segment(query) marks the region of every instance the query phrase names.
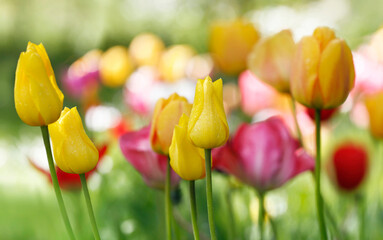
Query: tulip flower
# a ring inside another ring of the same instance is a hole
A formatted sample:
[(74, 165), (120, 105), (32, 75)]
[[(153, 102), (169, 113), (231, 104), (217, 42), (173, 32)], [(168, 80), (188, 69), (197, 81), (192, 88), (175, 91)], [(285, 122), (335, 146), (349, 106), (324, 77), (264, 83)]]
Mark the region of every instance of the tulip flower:
[(174, 45), (166, 50), (161, 56), (158, 68), (163, 80), (167, 82), (175, 82), (185, 77), (186, 75), (186, 68), (189, 61), (196, 53), (194, 49), (190, 46), (186, 45)]
[(76, 107), (72, 108), (73, 109), (64, 108), (58, 121), (48, 126), (52, 141), (52, 146), (56, 164), (59, 168), (65, 172), (70, 173), (82, 174), (90, 171), (97, 165), (99, 153), (96, 147), (86, 134), (79, 114)]
[[(79, 175), (75, 174), (67, 173), (61, 170), (60, 168), (56, 167), (56, 171), (59, 184), (61, 189), (67, 190), (70, 191), (75, 190), (79, 190), (81, 187), (81, 183)], [(32, 159), (28, 159), (32, 166), (37, 170), (46, 176), (47, 180), (51, 183), (52, 183), (50, 172), (34, 163)], [(103, 145), (97, 148), (99, 152), (99, 159), (98, 164), (101, 162), (107, 150), (108, 146), (109, 145)], [(96, 171), (97, 167), (95, 167), (95, 168), (85, 174), (85, 177), (88, 178)]]
[(329, 161), (331, 173), (330, 171), (331, 176), (337, 185), (341, 190), (349, 192), (354, 190), (358, 188), (364, 180), (368, 170), (368, 154), (366, 150), (363, 146), (353, 143), (343, 143), (342, 145), (338, 146), (335, 150), (332, 155), (330, 163)]
[(153, 119), (151, 125), (150, 140), (153, 150), (157, 152), (165, 155), (169, 155), (169, 149), (172, 139), (174, 127), (176, 126), (182, 114), (190, 115), (192, 104), (188, 103), (187, 99), (178, 95), (177, 93), (173, 93), (167, 100), (162, 98), (157, 101), (154, 111), (153, 115)]
[(378, 138), (383, 139), (383, 104), (382, 106), (383, 100), (383, 90), (381, 90), (374, 93), (367, 96), (366, 95), (365, 103), (369, 116), (370, 128), (371, 134)]
[(260, 192), (265, 192), (279, 187), (297, 175), (303, 172), (314, 169), (314, 160), (299, 145), (298, 141), (292, 137), (288, 129), (281, 118), (277, 117), (272, 117), (265, 121), (253, 124), (242, 124), (237, 131), (234, 137), (227, 144), (220, 148), (213, 150), (213, 157), (216, 168), (233, 175), (244, 183), (252, 186)]
[(99, 70), (102, 83), (106, 86), (111, 87), (119, 87), (123, 85), (126, 81), (129, 76), (134, 70), (133, 62), (130, 57), (128, 53), (128, 49), (122, 46), (114, 46), (106, 51), (102, 56), (100, 62)]
[(260, 79), (273, 87), (280, 92), (285, 93), (290, 93), (290, 75), (291, 63), (294, 56), (296, 47), (290, 30), (284, 30), (270, 37), (258, 42), (249, 56), (248, 63), (249, 69)]
[(195, 94), (193, 107), (191, 111), (190, 118), (188, 125), (188, 133), (193, 144), (198, 147), (206, 149), (211, 149), (223, 145), (227, 140), (229, 136), (229, 129), (224, 110), (223, 105), (222, 79), (219, 79), (213, 83), (210, 77), (208, 76), (203, 80), (199, 79), (197, 83)]
[(134, 61), (138, 66), (142, 66), (146, 65), (155, 66), (158, 64), (160, 57), (165, 47), (163, 41), (157, 36), (153, 34), (149, 33), (144, 33), (136, 36), (131, 42), (129, 48), (129, 52), (132, 57)]
[(210, 30), (209, 49), (215, 62), (221, 71), (227, 74), (233, 75), (237, 74), (246, 69), (246, 63), (248, 55), (255, 44), (256, 44), (260, 37), (259, 33), (252, 23), (247, 22), (241, 18), (234, 21), (226, 21), (216, 22), (212, 24)]
[(313, 36), (309, 36), (302, 38), (298, 44), (296, 53), (292, 64), (291, 75), (291, 93), (296, 100), (307, 107), (318, 109), (325, 109), (338, 107), (345, 101), (354, 84), (355, 75), (352, 54), (350, 49), (344, 40), (336, 38), (334, 33), (331, 29), (324, 27), (320, 27), (315, 30)]
[[(335, 109), (324, 109), (319, 112), (321, 112), (320, 116), (320, 120), (324, 122), (325, 121), (329, 120), (338, 110), (338, 108), (333, 108)], [(310, 108), (306, 108), (305, 111), (307, 115), (311, 118), (311, 120), (315, 121), (315, 109)]]
[(39, 45), (29, 42), (26, 51), (21, 53), (17, 65), (14, 92), (14, 98), (16, 110), (22, 121), (27, 124), (33, 126), (46, 126), (56, 121), (60, 116), (63, 105), (64, 96), (58, 87), (56, 81), (52, 67), (49, 58), (43, 45)]
[[(137, 131), (134, 131), (123, 134), (120, 138), (120, 147), (122, 152), (125, 157), (142, 176), (145, 183), (149, 186), (153, 188), (164, 189), (165, 184), (166, 172), (166, 168), (168, 160), (166, 156), (158, 154), (153, 151), (151, 147), (149, 138), (150, 134), (150, 125)], [(172, 170), (171, 175), (171, 186), (175, 187), (178, 183), (180, 179)]]
[(203, 149), (195, 147), (191, 142), (187, 134), (187, 126), (189, 119), (187, 115), (183, 114), (180, 119), (179, 124), (175, 127), (173, 135), (172, 142), (169, 149), (170, 160), (170, 164), (173, 170), (182, 178), (186, 180), (195, 180), (200, 179), (205, 177), (205, 164), (204, 153)]

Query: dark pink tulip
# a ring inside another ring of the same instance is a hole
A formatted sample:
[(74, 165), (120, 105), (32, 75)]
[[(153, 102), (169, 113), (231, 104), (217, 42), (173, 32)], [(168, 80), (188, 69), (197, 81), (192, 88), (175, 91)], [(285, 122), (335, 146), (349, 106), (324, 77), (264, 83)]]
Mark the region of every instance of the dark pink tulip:
[(213, 156), (216, 168), (233, 175), (246, 184), (252, 186), (261, 192), (263, 192), (277, 188), (281, 186), (289, 180), (299, 174), (305, 171), (314, 169), (314, 161), (299, 145), (298, 141), (293, 138), (280, 117), (272, 117), (265, 121), (253, 124), (242, 124), (237, 131), (234, 137), (224, 146), (213, 151)]
[[(167, 162), (168, 161), (166, 156), (155, 153), (152, 149), (149, 139), (150, 129), (150, 125), (137, 131), (134, 131), (123, 134), (120, 138), (120, 147), (125, 157), (142, 176), (144, 181), (148, 186), (153, 188), (164, 189), (165, 183), (166, 172)], [(171, 184), (174, 188), (178, 183), (180, 179), (176, 173), (171, 169)]]

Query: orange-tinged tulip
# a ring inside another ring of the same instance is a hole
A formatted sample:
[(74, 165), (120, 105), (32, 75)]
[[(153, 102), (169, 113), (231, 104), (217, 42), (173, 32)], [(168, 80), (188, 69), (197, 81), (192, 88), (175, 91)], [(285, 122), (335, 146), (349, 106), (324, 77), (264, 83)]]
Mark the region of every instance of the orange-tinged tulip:
[(209, 49), (217, 65), (222, 72), (233, 75), (237, 74), (246, 69), (246, 64), (248, 55), (251, 51), (254, 45), (259, 39), (260, 35), (256, 28), (250, 23), (242, 19), (238, 19), (233, 21), (224, 21), (216, 22), (211, 25), (210, 32)]
[(366, 95), (365, 103), (369, 114), (370, 128), (371, 133), (376, 137), (381, 138), (383, 139), (383, 104), (382, 106), (383, 100), (383, 90), (367, 96)]
[(169, 150), (170, 160), (170, 164), (173, 170), (182, 178), (186, 180), (195, 180), (200, 179), (205, 177), (205, 165), (204, 150), (193, 145), (188, 136), (187, 130), (188, 126), (189, 117), (187, 115), (183, 114), (180, 119), (179, 124), (175, 127), (171, 144)]
[(76, 107), (72, 108), (73, 109), (65, 108), (62, 112), (60, 118), (54, 123), (49, 125), (49, 131), (52, 142), (52, 146), (56, 164), (62, 171), (69, 173), (82, 174), (91, 171), (97, 164), (99, 158), (99, 154), (97, 149), (93, 143), (86, 134), (79, 114)]
[(355, 76), (353, 60), (351, 51), (345, 41), (337, 38), (333, 38), (333, 31), (327, 28), (319, 28), (314, 31), (314, 36), (303, 37), (298, 44), (296, 53), (293, 61), (291, 73), (291, 92), (293, 96), (298, 102), (311, 108), (322, 109), (335, 108), (342, 104), (346, 99), (354, 84), (354, 80)]
[(283, 93), (290, 93), (290, 75), (291, 63), (294, 56), (296, 47), (290, 30), (284, 30), (276, 34), (257, 43), (249, 57), (248, 62), (248, 66), (251, 71), (263, 81)]
[(172, 139), (174, 127), (177, 125), (180, 118), (182, 114), (190, 115), (192, 104), (189, 103), (186, 98), (179, 96), (176, 92), (167, 99), (160, 98), (157, 102), (154, 111), (151, 125), (150, 140), (153, 150), (159, 153), (167, 155), (169, 154), (169, 149)]
[(106, 86), (111, 87), (119, 87), (123, 85), (126, 81), (128, 77), (134, 70), (133, 62), (129, 56), (127, 48), (122, 46), (114, 46), (106, 51), (102, 56), (100, 63), (100, 75), (102, 83)]
[(43, 45), (38, 45), (30, 42), (29, 41), (26, 52), (21, 52), (17, 66), (14, 91), (14, 98), (16, 110), (22, 121), (31, 126), (45, 126), (56, 121), (59, 117), (62, 109), (64, 96), (58, 87), (56, 81), (52, 67), (49, 58)]
[(132, 41), (129, 47), (129, 52), (135, 62), (139, 66), (148, 65), (152, 66), (156, 66), (163, 51), (165, 47), (163, 41), (157, 36), (153, 34), (149, 33), (144, 33), (135, 37)]
[(223, 100), (222, 79), (219, 79), (213, 83), (211, 78), (208, 76), (203, 80), (199, 79), (197, 83), (195, 94), (193, 107), (191, 111), (190, 118), (188, 125), (188, 133), (193, 144), (198, 147), (206, 149), (211, 149), (223, 145), (227, 140), (229, 136), (229, 129), (223, 105)]

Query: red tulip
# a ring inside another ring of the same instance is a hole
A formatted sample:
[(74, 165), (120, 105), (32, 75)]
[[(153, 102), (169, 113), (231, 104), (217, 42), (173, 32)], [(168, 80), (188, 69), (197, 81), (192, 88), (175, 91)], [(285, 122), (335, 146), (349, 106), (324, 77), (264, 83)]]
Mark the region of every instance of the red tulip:
[[(63, 171), (59, 168), (55, 167), (58, 180), (61, 189), (68, 190), (77, 190), (81, 189), (81, 183), (80, 178), (78, 174), (73, 174), (67, 173)], [(46, 176), (50, 183), (52, 183), (52, 181), (50, 173), (48, 170), (37, 165), (30, 159), (29, 160), (33, 167), (35, 167), (35, 168)], [(109, 145), (105, 144), (97, 148), (99, 153), (99, 160), (97, 165), (99, 164), (104, 156), (107, 150), (108, 146)], [(86, 173), (85, 174), (86, 179), (87, 178), (92, 175), (97, 168), (97, 166), (94, 169)]]
[[(329, 119), (337, 112), (338, 108), (333, 108), (335, 109), (325, 109), (321, 110), (321, 121), (327, 121)], [(314, 121), (315, 121), (315, 109), (309, 108), (305, 108), (306, 110), (307, 115)]]
[(339, 188), (345, 191), (351, 191), (357, 189), (363, 181), (367, 173), (368, 167), (368, 155), (364, 147), (357, 145), (353, 143), (345, 143), (337, 148), (334, 152), (332, 157), (333, 171), (334, 175), (334, 179)]
[(213, 156), (216, 166), (216, 168), (233, 175), (243, 182), (257, 189), (258, 191), (263, 192), (274, 189), (279, 187), (298, 174), (308, 170), (313, 170), (314, 166), (314, 161), (299, 145), (298, 141), (292, 137), (282, 120), (278, 117), (272, 117), (265, 121), (249, 125), (245, 124), (241, 125), (234, 137), (227, 144), (213, 152)]
[[(166, 172), (167, 162), (168, 160), (166, 156), (155, 153), (152, 149), (149, 138), (150, 132), (150, 125), (137, 131), (134, 131), (123, 134), (120, 138), (120, 147), (122, 152), (126, 158), (141, 175), (142, 175), (143, 179), (148, 186), (155, 188), (163, 189), (165, 185)], [(178, 183), (180, 179), (176, 173), (171, 169), (171, 186), (175, 187)]]

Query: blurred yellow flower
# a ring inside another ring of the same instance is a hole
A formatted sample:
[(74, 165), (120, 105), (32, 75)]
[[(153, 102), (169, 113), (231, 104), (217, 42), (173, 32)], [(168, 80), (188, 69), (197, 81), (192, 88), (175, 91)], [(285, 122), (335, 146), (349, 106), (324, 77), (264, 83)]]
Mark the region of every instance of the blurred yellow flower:
[(153, 150), (159, 153), (167, 155), (169, 154), (169, 149), (172, 139), (173, 132), (174, 128), (177, 124), (182, 114), (190, 115), (192, 104), (189, 103), (186, 98), (179, 96), (176, 92), (167, 99), (160, 98), (157, 102), (154, 111), (151, 126), (150, 136), (150, 140)]
[(114, 46), (107, 50), (102, 56), (100, 62), (100, 68), (99, 66), (101, 80), (104, 85), (110, 87), (118, 87), (123, 86), (130, 74), (133, 72), (134, 68), (133, 62), (130, 56), (129, 56), (127, 48), (122, 46)]
[(193, 144), (198, 147), (206, 149), (211, 149), (223, 145), (227, 140), (229, 136), (229, 129), (223, 105), (223, 100), (222, 79), (219, 79), (213, 83), (211, 78), (208, 76), (203, 80), (199, 79), (197, 83), (195, 94), (193, 107), (192, 108), (188, 125), (188, 133)]
[(14, 98), (16, 110), (22, 121), (31, 126), (45, 126), (56, 121), (59, 117), (62, 109), (64, 96), (58, 87), (56, 81), (52, 67), (49, 58), (43, 45), (39, 45), (29, 42), (26, 51), (21, 53), (17, 64), (14, 91)]
[(186, 68), (189, 61), (196, 53), (194, 49), (187, 45), (174, 45), (166, 50), (162, 55), (159, 64), (159, 70), (163, 80), (169, 82), (175, 82), (185, 77), (186, 75)]
[(190, 140), (187, 134), (187, 129), (189, 117), (185, 114), (183, 114), (180, 119), (179, 124), (175, 127), (171, 144), (169, 150), (170, 160), (170, 164), (174, 171), (182, 178), (186, 180), (195, 180), (200, 179), (205, 177), (205, 167), (204, 150), (200, 148), (194, 146)]
[(155, 66), (158, 64), (160, 57), (162, 53), (165, 48), (163, 41), (157, 36), (153, 34), (149, 33), (144, 33), (135, 37), (130, 44), (129, 48), (129, 52), (135, 63), (139, 66), (149, 65), (150, 66)]
[(376, 137), (381, 138), (383, 139), (383, 91), (380, 91), (373, 94), (366, 96), (365, 102), (367, 110), (369, 114), (370, 130), (372, 134)]
[(246, 64), (248, 56), (254, 46), (260, 38), (260, 34), (255, 28), (252, 23), (247, 22), (242, 19), (237, 19), (233, 21), (219, 21), (212, 24), (210, 30), (209, 49), (217, 65), (222, 72), (233, 75), (237, 74), (246, 69)]
[(76, 107), (70, 109), (65, 107), (61, 114), (60, 118), (54, 123), (49, 125), (49, 132), (51, 137), (52, 145), (55, 161), (58, 167), (65, 172), (69, 173), (82, 174), (91, 171), (97, 164), (99, 157), (98, 150), (86, 134), (79, 114)]
[(334, 108), (342, 104), (346, 99), (351, 89), (353, 88), (355, 75), (353, 60), (351, 51), (345, 41), (337, 38), (332, 30), (326, 27), (320, 27), (315, 30), (313, 36), (304, 37), (298, 44), (296, 53), (292, 64), (291, 77), (291, 92), (293, 96), (297, 101), (306, 106), (311, 108), (322, 109)]
[(249, 69), (264, 82), (270, 85), (280, 92), (285, 93), (290, 93), (290, 75), (291, 63), (294, 56), (296, 47), (290, 30), (284, 30), (268, 38), (266, 38), (257, 43), (249, 57), (248, 62)]

